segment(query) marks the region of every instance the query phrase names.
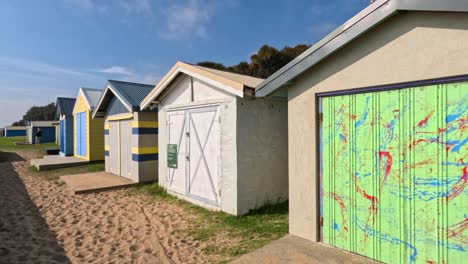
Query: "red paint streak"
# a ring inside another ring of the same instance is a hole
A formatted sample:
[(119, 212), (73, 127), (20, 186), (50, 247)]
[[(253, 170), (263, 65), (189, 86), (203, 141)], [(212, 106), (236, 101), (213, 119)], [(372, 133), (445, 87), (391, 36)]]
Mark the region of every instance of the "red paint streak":
[(399, 112), (401, 110), (398, 109), (396, 109), (392, 112)]
[(419, 139), (415, 141), (409, 145), (409, 149), (411, 149), (418, 144), (422, 142), (424, 142), (427, 140), (423, 139)]
[(443, 142), (439, 140), (439, 138), (435, 139), (433, 139), (427, 140), (423, 139), (419, 139), (410, 143), (409, 148), (410, 150), (414, 148), (417, 145), (423, 142), (433, 143), (437, 143), (442, 145), (446, 145), (446, 151), (449, 151), (450, 149), (453, 145), (452, 143)]
[[(462, 170), (462, 175), (458, 182), (454, 184), (454, 185), (451, 190), (449, 195), (446, 196), (446, 201), (447, 203), (454, 199), (456, 197), (465, 189), (468, 184), (468, 166), (465, 166)], [(460, 160), (463, 165), (465, 165), (465, 164), (462, 159)]]
[(427, 260), (425, 261), (429, 264), (436, 264), (436, 262), (431, 260)]
[(461, 235), (464, 231), (468, 229), (468, 218), (466, 218), (460, 222), (453, 225), (448, 228), (447, 234), (447, 238), (450, 238), (455, 237)]
[(345, 230), (347, 233), (348, 231), (347, 223), (346, 221), (346, 217), (347, 209), (345, 204), (343, 200), (335, 193), (330, 193), (330, 194), (336, 202), (337, 202), (341, 209), (342, 220), (343, 230)]
[(349, 116), (352, 118), (350, 119), (356, 120), (357, 118), (357, 116), (353, 114)]
[(392, 157), (390, 153), (386, 151), (379, 151), (379, 158), (381, 162), (383, 157), (387, 158), (386, 159), (386, 161), (384, 177), (381, 183), (381, 185), (382, 187), (385, 183), (389, 174), (390, 174), (392, 166)]
[(376, 205), (378, 202), (377, 197), (370, 195), (365, 192), (365, 190), (362, 190), (356, 183), (356, 192), (360, 193), (363, 197), (371, 202), (371, 206), (369, 207), (370, 213), (375, 212), (376, 214), (378, 210)]
[(421, 128), (424, 126), (426, 126), (429, 118), (434, 114), (434, 111), (433, 111), (428, 115), (425, 118), (419, 122), (417, 126)]

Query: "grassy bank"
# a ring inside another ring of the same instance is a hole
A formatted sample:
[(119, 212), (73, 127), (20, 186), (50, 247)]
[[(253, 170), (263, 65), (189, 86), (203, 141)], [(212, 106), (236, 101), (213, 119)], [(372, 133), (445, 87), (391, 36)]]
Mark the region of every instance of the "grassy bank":
[(156, 184), (141, 184), (134, 188), (139, 193), (143, 193), (151, 196), (155, 199), (162, 200), (178, 204), (197, 216), (196, 220), (186, 232), (197, 240), (204, 241), (213, 241), (215, 237), (221, 234), (226, 236), (234, 242), (227, 245), (218, 245), (214, 243), (205, 249), (206, 254), (215, 254), (220, 256), (220, 263), (227, 262), (239, 256), (259, 248), (274, 240), (278, 239), (288, 233), (288, 203), (286, 202), (274, 205), (268, 205), (250, 212), (246, 215), (242, 216), (234, 216), (221, 212), (213, 212), (180, 200), (176, 197), (169, 194), (163, 189)]
[[(0, 162), (11, 161), (20, 161), (24, 160), (15, 152), (22, 151), (27, 151), (34, 152), (34, 155), (38, 158), (42, 157), (44, 149), (49, 148), (59, 148), (55, 143), (48, 143), (33, 145), (15, 145), (14, 142), (24, 142), (26, 139), (26, 137), (11, 137), (13, 138), (0, 137)], [(31, 167), (31, 171), (39, 176), (52, 181), (57, 181), (60, 176), (94, 172), (104, 171), (104, 162), (94, 162), (87, 165), (53, 170), (47, 171), (37, 171), (35, 167)]]
[(58, 148), (58, 146), (54, 143), (35, 144), (21, 145), (16, 145), (13, 143), (18, 142), (24, 142), (26, 141), (26, 137), (0, 137), (0, 150), (5, 152), (10, 151), (19, 151), (17, 150), (33, 151), (38, 152), (36, 153), (41, 154), (44, 149), (49, 148)]

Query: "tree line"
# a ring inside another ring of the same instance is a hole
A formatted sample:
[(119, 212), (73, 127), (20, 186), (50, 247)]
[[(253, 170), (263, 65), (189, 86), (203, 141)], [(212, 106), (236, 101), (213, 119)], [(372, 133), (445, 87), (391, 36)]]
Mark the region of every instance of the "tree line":
[(209, 68), (227, 71), (235, 73), (247, 75), (259, 78), (266, 78), (268, 77), (291, 61), (299, 55), (309, 48), (309, 46), (305, 44), (300, 44), (293, 47), (287, 46), (280, 50), (267, 45), (262, 46), (257, 52), (250, 57), (250, 62), (243, 61), (238, 64), (231, 66), (226, 66), (220, 63), (209, 61), (204, 61), (197, 63), (197, 65)]
[(34, 106), (29, 109), (23, 116), (21, 120), (12, 123), (13, 126), (25, 126), (28, 120), (29, 121), (47, 121), (54, 120), (55, 108), (55, 103), (50, 103), (50, 104), (43, 106)]

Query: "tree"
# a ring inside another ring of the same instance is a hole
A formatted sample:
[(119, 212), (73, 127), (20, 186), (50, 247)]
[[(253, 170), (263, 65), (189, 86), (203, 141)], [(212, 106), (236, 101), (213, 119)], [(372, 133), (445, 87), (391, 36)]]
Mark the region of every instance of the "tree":
[(268, 77), (281, 68), (308, 49), (310, 47), (304, 44), (300, 44), (293, 47), (287, 46), (280, 50), (267, 45), (262, 46), (257, 52), (258, 53), (252, 55), (250, 59), (250, 63), (243, 61), (236, 65), (227, 67), (220, 63), (208, 61), (197, 63), (197, 65), (219, 70), (224, 70), (235, 73), (253, 76), (260, 78), (266, 78)]
[(203, 67), (205, 67), (213, 69), (222, 70), (226, 70), (226, 68), (223, 64), (207, 61), (203, 61), (205, 62), (200, 62), (196, 64)]
[(50, 104), (43, 106), (34, 106), (29, 109), (23, 116), (23, 119), (12, 124), (14, 126), (25, 126), (27, 121), (45, 121), (54, 120), (54, 115), (56, 107), (55, 108), (55, 103), (50, 103)]

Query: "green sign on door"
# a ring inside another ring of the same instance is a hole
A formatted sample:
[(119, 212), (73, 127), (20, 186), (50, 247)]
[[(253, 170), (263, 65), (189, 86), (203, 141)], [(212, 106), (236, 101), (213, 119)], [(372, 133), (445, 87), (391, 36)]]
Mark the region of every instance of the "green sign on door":
[(177, 144), (168, 144), (167, 151), (167, 159), (168, 167), (171, 168), (177, 168), (178, 155), (177, 154)]

